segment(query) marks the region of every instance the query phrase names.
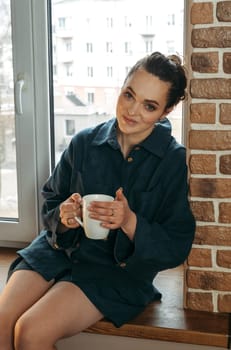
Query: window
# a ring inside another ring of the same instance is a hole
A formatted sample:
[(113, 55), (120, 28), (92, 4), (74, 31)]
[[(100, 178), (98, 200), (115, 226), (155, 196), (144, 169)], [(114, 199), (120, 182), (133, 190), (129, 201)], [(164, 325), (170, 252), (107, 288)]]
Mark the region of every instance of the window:
[(153, 21), (152, 16), (148, 15), (147, 17), (146, 15), (146, 26), (148, 27), (152, 27), (153, 23), (151, 22)]
[[(0, 62), (2, 62), (2, 71), (0, 71), (0, 81), (1, 85), (0, 94), (0, 185), (0, 236), (1, 246), (15, 246), (19, 247), (32, 240), (40, 230), (40, 209), (41, 199), (39, 195), (42, 184), (49, 175), (49, 157), (47, 158), (49, 147), (49, 134), (48, 119), (49, 101), (47, 67), (48, 67), (47, 48), (48, 43), (45, 1), (34, 2), (22, 0), (1, 0), (0, 5), (1, 22), (0, 27)], [(39, 116), (36, 122), (36, 115)], [(41, 145), (38, 140), (42, 140)]]
[(92, 53), (93, 51), (93, 44), (88, 42), (87, 44), (86, 42), (86, 49), (87, 53)]
[[(42, 200), (39, 195), (42, 184), (49, 175), (52, 159), (58, 161), (61, 149), (67, 145), (71, 136), (65, 137), (67, 133), (76, 132), (82, 128), (94, 125), (110, 118), (115, 112), (115, 103), (126, 74), (136, 59), (147, 53), (140, 32), (147, 34), (147, 28), (141, 27), (140, 18), (146, 18), (147, 7), (141, 7), (139, 1), (133, 3), (134, 11), (131, 11), (130, 1), (126, 0), (117, 1), (113, 0), (106, 2), (112, 6), (106, 22), (114, 31), (105, 32), (105, 0), (88, 0), (87, 11), (81, 10), (86, 4), (86, 0), (71, 1), (43, 0), (38, 1), (20, 0), (1, 0), (0, 9), (2, 21), (0, 25), (0, 75), (1, 83), (0, 96), (1, 102), (0, 117), (0, 153), (1, 203), (7, 203), (7, 211), (13, 209), (15, 213), (5, 212), (1, 206), (0, 219), (0, 241), (27, 242), (39, 231), (40, 223), (38, 219)], [(173, 51), (183, 54), (183, 1), (174, 2), (166, 0), (159, 4), (156, 12), (156, 3), (150, 0), (149, 11), (152, 15), (146, 22), (151, 26), (158, 22), (155, 33), (155, 45), (152, 50)], [(48, 85), (48, 35), (51, 31), (47, 22), (47, 2), (52, 3), (52, 41), (54, 45), (53, 60), (53, 81), (54, 91), (50, 93)], [(64, 61), (60, 59), (69, 45), (60, 47), (59, 43), (68, 39), (73, 36), (72, 49), (77, 48), (77, 54), (73, 55), (73, 61)], [(181, 135), (181, 106), (170, 115), (174, 133), (180, 141)], [(17, 90), (22, 103), (23, 117), (14, 114), (14, 82), (17, 83)], [(160, 18), (166, 18), (166, 9), (173, 5), (171, 13), (176, 15), (169, 18), (169, 22), (179, 29), (176, 36), (171, 30), (167, 35), (165, 30), (168, 26), (168, 21), (156, 21)], [(109, 61), (102, 54), (105, 50), (105, 41), (113, 43), (113, 54)], [(54, 98), (54, 123), (49, 121), (49, 115), (52, 105), (51, 93)], [(68, 88), (75, 97), (74, 102), (67, 99), (65, 92)], [(89, 42), (89, 49), (93, 55), (89, 61), (85, 44)], [(72, 125), (64, 127), (64, 120), (74, 121), (75, 130)], [(109, 80), (104, 72), (110, 66), (109, 72), (114, 74)], [(80, 29), (89, 23), (89, 30), (84, 32)], [(118, 38), (122, 37), (123, 32), (124, 43), (118, 45)], [(10, 187), (12, 191), (3, 196), (3, 191)], [(60, 129), (56, 127), (58, 118), (63, 118), (59, 125)], [(26, 76), (25, 86), (19, 85)], [(50, 142), (55, 146), (49, 153)], [(3, 32), (7, 34), (2, 41)], [(50, 129), (56, 132), (50, 135)], [(20, 141), (27, 139), (27, 144)], [(36, 175), (28, 178), (27, 174)], [(132, 23), (132, 33), (129, 24)], [(2, 122), (7, 123), (2, 128)], [(138, 9), (140, 16), (136, 16)], [(9, 17), (13, 22), (9, 23)], [(94, 73), (92, 63), (94, 61)], [(125, 25), (127, 23), (128, 32)]]
[(93, 67), (89, 66), (91, 67), (87, 67), (87, 76), (89, 77), (93, 77)]
[(64, 63), (65, 73), (65, 74), (67, 77), (71, 77), (73, 74), (73, 67), (72, 63)]
[(59, 29), (65, 29), (66, 27), (66, 18), (62, 17), (60, 18), (58, 18), (58, 23)]
[(113, 18), (111, 17), (107, 17), (106, 20), (106, 24), (107, 28), (112, 28), (113, 26)]
[(92, 92), (88, 92), (87, 97), (88, 103), (89, 105), (94, 104), (94, 98), (95, 100), (94, 96), (94, 93)]
[(112, 77), (113, 75), (113, 69), (110, 65), (110, 67), (107, 67), (107, 77)]
[(168, 19), (167, 23), (170, 27), (171, 26), (175, 25), (175, 13), (171, 13), (173, 14), (168, 14)]
[(67, 52), (71, 52), (72, 50), (72, 39), (67, 39), (64, 41), (65, 49)]
[(112, 53), (113, 52), (112, 47), (112, 42), (106, 42), (106, 52), (108, 53)]
[(127, 16), (125, 16), (124, 19), (124, 27), (127, 28), (132, 27), (131, 19)]
[(152, 53), (153, 51), (153, 41), (151, 40), (146, 40), (145, 43), (145, 52), (148, 53)]
[(74, 120), (65, 120), (65, 125), (66, 135), (69, 136), (73, 136), (75, 133), (75, 124)]
[(132, 54), (131, 46), (131, 42), (125, 42), (124, 45), (124, 52), (127, 54)]

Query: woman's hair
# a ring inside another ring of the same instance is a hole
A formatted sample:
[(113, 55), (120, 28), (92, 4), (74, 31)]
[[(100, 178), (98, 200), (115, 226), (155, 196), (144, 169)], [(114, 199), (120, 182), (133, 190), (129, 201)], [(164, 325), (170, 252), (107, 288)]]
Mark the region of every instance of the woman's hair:
[(131, 69), (126, 77), (125, 82), (136, 70), (142, 69), (153, 75), (157, 77), (162, 81), (169, 82), (171, 86), (169, 90), (166, 108), (173, 107), (186, 98), (186, 91), (187, 81), (185, 69), (181, 61), (180, 57), (176, 55), (172, 55), (166, 56), (158, 52), (153, 52), (153, 53), (139, 60)]

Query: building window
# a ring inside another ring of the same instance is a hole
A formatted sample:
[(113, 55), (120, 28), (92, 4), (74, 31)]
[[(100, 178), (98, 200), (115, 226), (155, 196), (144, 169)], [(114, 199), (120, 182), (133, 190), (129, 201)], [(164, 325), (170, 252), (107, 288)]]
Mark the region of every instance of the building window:
[(124, 27), (127, 28), (131, 27), (132, 26), (131, 19), (127, 16), (125, 16), (124, 19)]
[(148, 53), (152, 53), (153, 49), (153, 41), (151, 40), (146, 40), (145, 43), (145, 52)]
[(167, 53), (170, 54), (174, 54), (176, 51), (175, 46), (175, 42), (172, 40), (168, 40), (170, 41), (166, 41), (167, 47)]
[(65, 17), (62, 17), (58, 18), (58, 23), (59, 29), (65, 29), (66, 27), (66, 18)]
[(75, 121), (73, 120), (65, 120), (65, 128), (66, 134), (67, 136), (71, 136), (75, 134)]
[(86, 42), (86, 49), (87, 53), (92, 53), (93, 51), (93, 44), (88, 42), (87, 44)]
[(71, 77), (73, 74), (73, 67), (72, 63), (66, 63), (64, 64), (65, 70), (65, 72), (66, 76)]
[(132, 54), (131, 43), (132, 42), (125, 42), (124, 45), (124, 49), (126, 54)]
[(88, 67), (87, 68), (87, 76), (89, 77), (93, 77), (93, 68), (94, 67), (90, 66)]
[(107, 69), (107, 77), (113, 77), (113, 70), (112, 66), (108, 66)]
[(167, 24), (170, 26), (173, 25), (175, 25), (175, 14), (174, 13), (172, 14), (168, 14)]
[(93, 92), (88, 92), (87, 95), (88, 104), (91, 105), (89, 104), (94, 104), (94, 101), (95, 97)]
[(107, 28), (113, 28), (113, 18), (111, 17), (107, 17), (106, 20), (106, 24)]
[(64, 41), (65, 49), (67, 52), (71, 52), (72, 50), (72, 39), (67, 39)]
[(148, 27), (152, 27), (153, 23), (153, 21), (152, 16), (148, 15), (147, 17), (146, 15), (146, 26)]
[(112, 42), (106, 42), (106, 52), (108, 53), (112, 53), (113, 52), (112, 47)]

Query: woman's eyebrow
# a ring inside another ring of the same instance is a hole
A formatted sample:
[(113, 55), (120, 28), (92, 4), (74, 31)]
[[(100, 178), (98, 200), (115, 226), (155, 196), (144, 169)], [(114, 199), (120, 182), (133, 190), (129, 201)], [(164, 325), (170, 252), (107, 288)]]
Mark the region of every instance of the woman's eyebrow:
[[(151, 103), (155, 104), (159, 106), (159, 104), (156, 100), (146, 99), (143, 101), (146, 103)], [(136, 94), (132, 87), (130, 86), (128, 86), (127, 89), (130, 90), (136, 97)]]

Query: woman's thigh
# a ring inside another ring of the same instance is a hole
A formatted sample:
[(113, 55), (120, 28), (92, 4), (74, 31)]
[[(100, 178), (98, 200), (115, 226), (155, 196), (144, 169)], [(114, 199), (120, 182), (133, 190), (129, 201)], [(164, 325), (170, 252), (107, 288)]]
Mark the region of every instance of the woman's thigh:
[(3, 316), (4, 312), (6, 312), (9, 321), (13, 323), (28, 309), (47, 292), (54, 283), (53, 280), (48, 282), (40, 275), (34, 271), (22, 270), (18, 270), (13, 273), (2, 292), (0, 296), (0, 312)]
[(21, 333), (26, 334), (35, 342), (39, 340), (40, 344), (44, 344), (44, 349), (46, 343), (55, 344), (57, 340), (66, 337), (71, 336), (80, 332), (104, 317), (103, 314), (95, 307), (82, 291), (79, 287), (70, 282), (58, 282), (50, 288), (48, 292), (29, 309), (22, 316), (19, 320), (17, 325), (19, 330), (21, 329)]

